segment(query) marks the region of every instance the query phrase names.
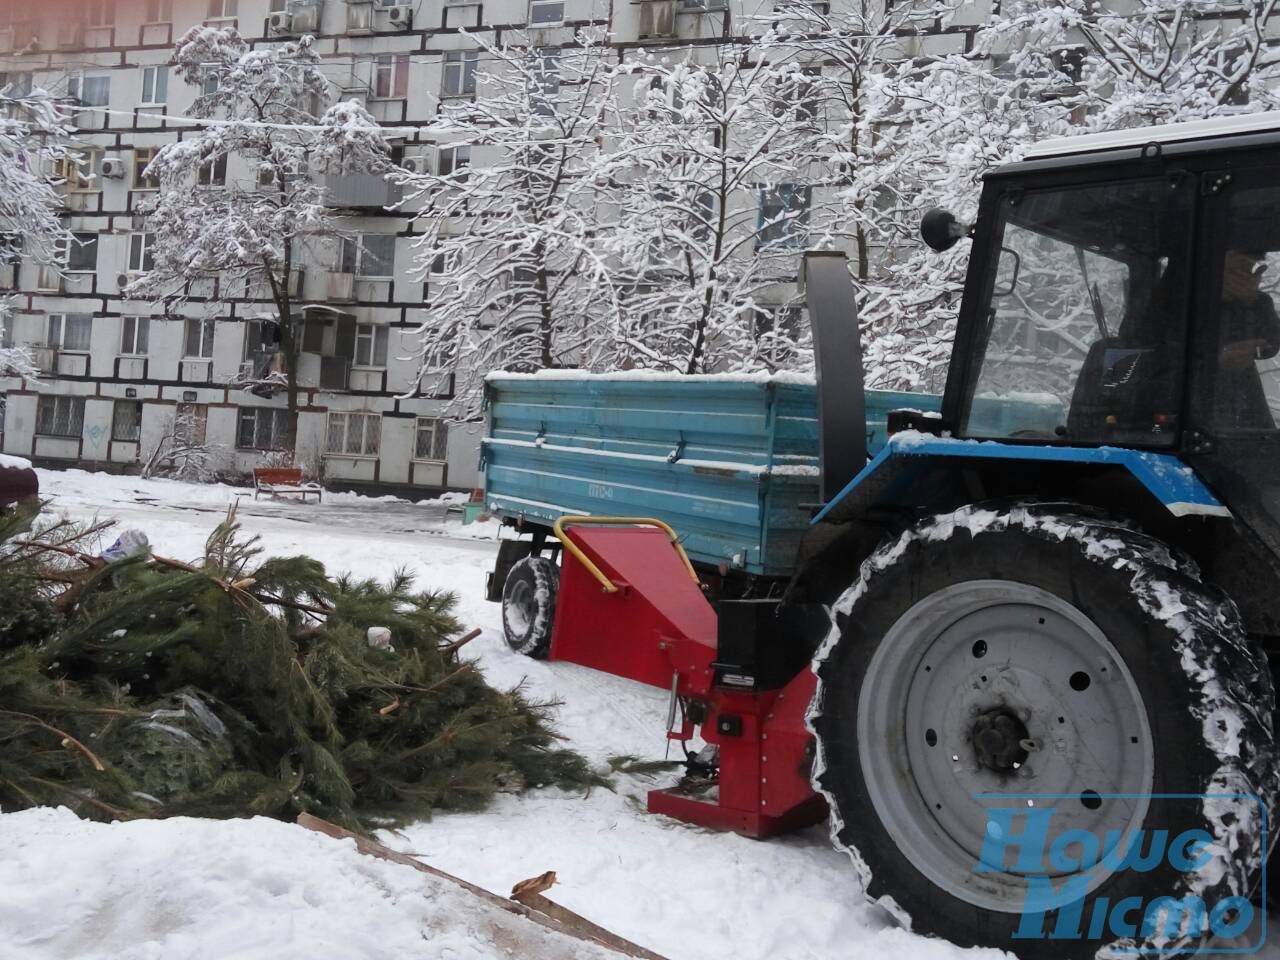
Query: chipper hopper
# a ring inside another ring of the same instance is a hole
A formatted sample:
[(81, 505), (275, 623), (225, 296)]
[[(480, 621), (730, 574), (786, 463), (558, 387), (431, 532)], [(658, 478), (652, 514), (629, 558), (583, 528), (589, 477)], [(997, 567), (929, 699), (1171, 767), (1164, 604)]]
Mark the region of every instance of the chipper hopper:
[[(806, 254), (804, 282), (818, 376), (493, 375), (484, 456), (487, 504), (516, 534), (503, 542), (489, 584), (512, 647), (531, 656), (574, 662), (670, 691), (667, 737), (685, 748), (686, 777), (648, 797), (651, 812), (761, 837), (826, 819), (872, 894), (920, 931), (1036, 957), (1090, 956), (1107, 946), (1172, 954), (1246, 931), (1260, 898), (1278, 780), (1271, 654), (1280, 635), (1280, 329), (1270, 264), (1280, 259), (1280, 116), (1263, 115), (1050, 142), (987, 176), (973, 225), (933, 210), (921, 225), (925, 241), (939, 251), (969, 238), (972, 245), (944, 395), (864, 391), (853, 290), (840, 254)], [(1124, 846), (1143, 837), (1204, 838), (1194, 864), (1172, 852), (1135, 867)]]

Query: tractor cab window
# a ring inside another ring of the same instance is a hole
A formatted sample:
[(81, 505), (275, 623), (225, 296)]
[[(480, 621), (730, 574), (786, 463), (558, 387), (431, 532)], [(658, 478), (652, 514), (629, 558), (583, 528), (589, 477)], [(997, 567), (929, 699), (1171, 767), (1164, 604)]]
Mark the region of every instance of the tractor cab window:
[(1241, 188), (1231, 196), (1227, 212), (1227, 228), (1208, 256), (1208, 273), (1218, 281), (1208, 312), (1217, 315), (1203, 318), (1212, 334), (1211, 348), (1200, 359), (1199, 367), (1210, 390), (1208, 423), (1216, 436), (1274, 433), (1280, 423), (1280, 316), (1276, 313), (1280, 295), (1280, 211), (1280, 187)]
[(968, 374), (969, 399), (962, 424), (962, 436), (1049, 442), (1166, 446), (1175, 442), (1181, 398), (1185, 332), (1184, 310), (1190, 223), (1190, 191), (1178, 180), (1156, 178), (1040, 191), (1008, 191), (1001, 199), (993, 243), (996, 253), (986, 279), (979, 331)]

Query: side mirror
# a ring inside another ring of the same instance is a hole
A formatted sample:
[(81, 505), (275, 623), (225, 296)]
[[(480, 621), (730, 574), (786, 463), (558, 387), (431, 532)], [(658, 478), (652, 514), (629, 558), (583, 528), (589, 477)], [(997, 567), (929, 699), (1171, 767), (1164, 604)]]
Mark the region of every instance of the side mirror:
[(949, 211), (937, 207), (927, 210), (921, 220), (920, 233), (926, 244), (936, 252), (942, 252), (951, 248), (960, 239), (969, 233), (968, 228), (958, 222), (954, 215)]
[(1002, 245), (992, 295), (997, 298), (1001, 298), (1011, 295), (1016, 287), (1019, 278), (1021, 264), (1020, 255), (1015, 251)]

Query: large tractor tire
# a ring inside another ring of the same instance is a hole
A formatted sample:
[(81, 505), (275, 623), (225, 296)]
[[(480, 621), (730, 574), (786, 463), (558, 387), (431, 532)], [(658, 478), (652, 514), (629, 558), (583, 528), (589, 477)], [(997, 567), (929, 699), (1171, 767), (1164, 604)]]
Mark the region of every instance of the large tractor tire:
[[(1089, 940), (1090, 918), (1126, 897), (1199, 896), (1211, 907), (1231, 896), (1253, 896), (1265, 859), (1260, 805), (1249, 800), (1160, 798), (1160, 794), (1238, 794), (1258, 797), (1275, 811), (1277, 761), (1272, 726), (1274, 693), (1265, 655), (1247, 636), (1232, 602), (1199, 581), (1195, 565), (1155, 539), (1073, 505), (1026, 504), (996, 509), (973, 507), (929, 519), (879, 547), (835, 607), (833, 630), (814, 661), (820, 684), (808, 718), (818, 741), (814, 783), (831, 804), (834, 842), (850, 852), (870, 893), (916, 930), (967, 945), (995, 945), (1027, 958), (1093, 957), (1101, 946), (1126, 940), (1104, 932)], [(1015, 832), (1025, 809), (1038, 803), (1055, 808), (1049, 840), (1070, 828), (1105, 838), (1106, 831), (1165, 830), (1170, 840), (1187, 829), (1209, 831), (1213, 864), (1183, 873), (1165, 857), (1151, 872), (1106, 869), (1105, 860), (1073, 889), (1085, 890), (1080, 939), (1050, 939), (1060, 911), (1045, 912), (1042, 939), (1016, 939), (1031, 875), (1050, 873), (1055, 891), (1074, 875), (1061, 864), (1020, 873), (1011, 848), (1003, 851), (1010, 872), (976, 872), (988, 831), (988, 807), (1016, 807)], [(1194, 940), (1157, 931), (1144, 945), (1174, 952), (1194, 946)]]
[(559, 572), (557, 565), (549, 558), (529, 555), (512, 566), (506, 578), (502, 600), (502, 612), (505, 640), (514, 651), (537, 659), (545, 659), (549, 653), (555, 609)]

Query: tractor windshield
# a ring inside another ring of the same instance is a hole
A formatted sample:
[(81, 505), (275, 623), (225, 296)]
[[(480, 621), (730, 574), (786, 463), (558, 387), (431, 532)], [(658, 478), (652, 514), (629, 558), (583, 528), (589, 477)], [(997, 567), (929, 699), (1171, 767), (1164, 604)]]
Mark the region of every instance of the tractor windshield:
[(968, 437), (1034, 439), (1041, 441), (1163, 446), (1173, 443), (1180, 404), (1185, 337), (1184, 304), (1190, 227), (1190, 191), (1164, 177), (1040, 191), (1011, 190), (1002, 196), (994, 242), (999, 253), (986, 277), (981, 330), (966, 381), (971, 392), (961, 433)]

